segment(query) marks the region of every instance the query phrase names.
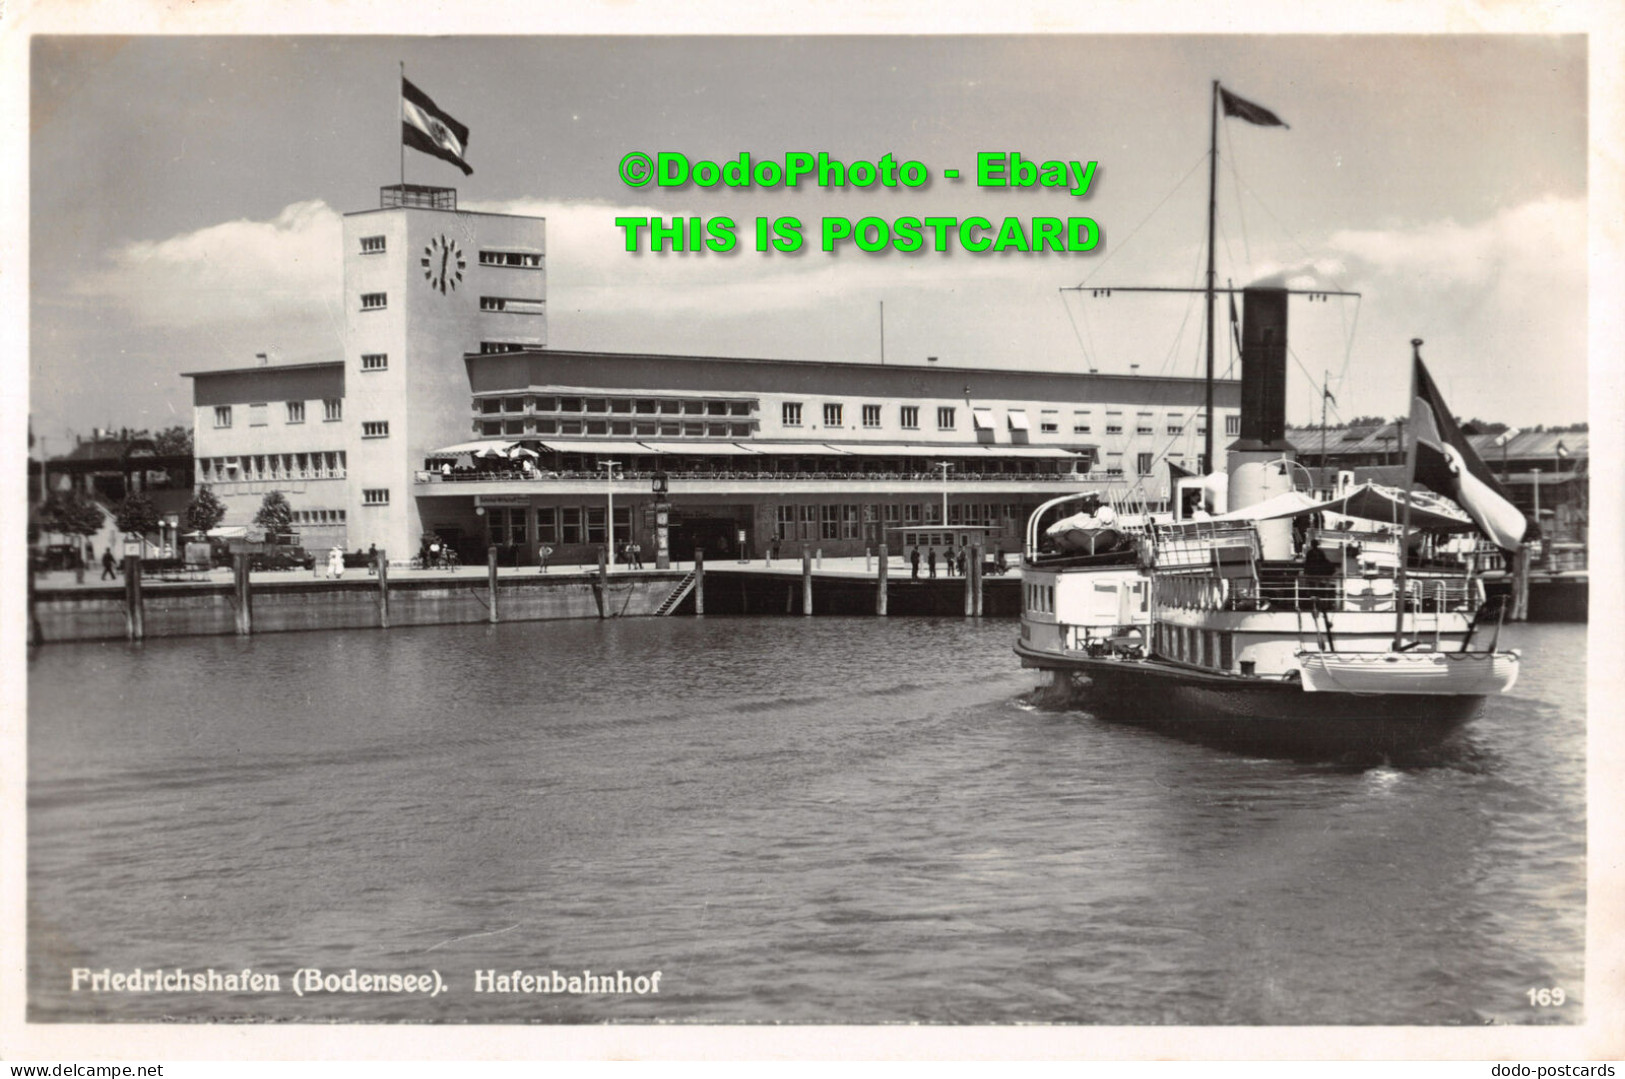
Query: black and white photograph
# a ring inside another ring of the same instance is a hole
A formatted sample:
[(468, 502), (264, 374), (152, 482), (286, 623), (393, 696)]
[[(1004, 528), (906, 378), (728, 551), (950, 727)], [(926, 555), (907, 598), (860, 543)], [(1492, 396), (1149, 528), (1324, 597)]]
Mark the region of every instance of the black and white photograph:
[(219, 1057), (285, 1056), (265, 1035), (302, 1024), (380, 1055), (498, 1027), (522, 1046), (612, 1032), (707, 1032), (721, 1056), (750, 1036), (805, 1028), (787, 1055), (842, 1055), (819, 1028), (990, 1036), (988, 1054), (1085, 1056), (1108, 1029), (1116, 1057), (1361, 1056), (1379, 1035), (1410, 1058), (1552, 1057), (1618, 1058), (1617, 885), (1595, 793), (1619, 778), (1608, 685), (1617, 685), (1619, 327), (1597, 274), (1614, 262), (1617, 144), (1596, 163), (1618, 44), (1577, 23), (1308, 25), (1035, 24), (666, 22), (241, 24), (198, 15), (97, 25), (59, 16), (8, 26), (17, 178), (6, 434), (28, 461), (7, 486), (6, 1022), (14, 1059), (116, 1056), (119, 1031), (247, 1039)]

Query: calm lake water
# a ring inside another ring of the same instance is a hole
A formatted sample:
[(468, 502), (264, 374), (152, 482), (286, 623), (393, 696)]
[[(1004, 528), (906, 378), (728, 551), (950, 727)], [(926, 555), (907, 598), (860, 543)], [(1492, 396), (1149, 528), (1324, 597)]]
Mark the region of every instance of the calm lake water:
[[(1430, 766), (1364, 768), (1255, 759), (1022, 703), (1037, 679), (1012, 657), (1015, 622), (868, 618), (651, 618), (46, 646), (29, 662), (29, 1013), (31, 1020), (356, 1020), (360, 1021), (1235, 1024), (1458, 1024), (1580, 1021), (1584, 970), (1584, 626), (1512, 626), (1502, 638), (1526, 654), (1522, 681)], [(282, 992), (113, 994), (70, 991), (72, 968), (277, 973)], [(476, 971), (661, 976), (658, 995), (477, 994)], [(442, 995), (291, 992), (297, 969), (441, 975)], [(1532, 1008), (1529, 988), (1564, 988), (1563, 1007)]]

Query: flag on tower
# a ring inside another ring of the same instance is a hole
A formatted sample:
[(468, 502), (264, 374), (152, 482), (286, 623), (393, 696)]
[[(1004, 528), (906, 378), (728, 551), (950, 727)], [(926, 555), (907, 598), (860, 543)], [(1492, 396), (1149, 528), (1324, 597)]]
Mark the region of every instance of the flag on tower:
[(403, 77), (402, 82), (402, 129), (403, 141), (406, 146), (457, 165), (467, 176), (473, 171), (464, 159), (469, 136), (468, 128), (441, 109), (424, 93)]
[(1410, 425), (1415, 451), (1415, 481), (1459, 504), (1487, 537), (1504, 550), (1516, 550), (1531, 533), (1531, 525), (1462, 434), (1419, 356), (1413, 360), (1413, 391)]
[(1270, 110), (1231, 93), (1220, 87), (1219, 92), (1224, 114), (1228, 117), (1236, 117), (1256, 125), (1265, 126), (1280, 126), (1289, 130), (1289, 126)]

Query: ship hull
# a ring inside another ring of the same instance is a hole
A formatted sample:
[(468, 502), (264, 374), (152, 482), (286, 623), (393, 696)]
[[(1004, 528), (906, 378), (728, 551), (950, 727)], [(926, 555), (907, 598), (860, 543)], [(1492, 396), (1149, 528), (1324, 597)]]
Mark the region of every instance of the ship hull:
[(1053, 671), (1055, 680), (1045, 691), (1045, 704), (1086, 710), (1099, 718), (1151, 728), (1194, 741), (1266, 755), (1317, 758), (1400, 758), (1441, 744), (1482, 711), (1484, 695), (1306, 693), (1298, 683), (1210, 673), (1159, 660), (1103, 659), (1045, 654), (1019, 644), (1016, 650), (1024, 666)]

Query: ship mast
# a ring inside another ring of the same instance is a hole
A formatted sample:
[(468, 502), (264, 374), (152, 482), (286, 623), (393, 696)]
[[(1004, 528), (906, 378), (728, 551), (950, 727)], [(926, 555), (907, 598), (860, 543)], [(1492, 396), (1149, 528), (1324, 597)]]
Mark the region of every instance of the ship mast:
[(1213, 79), (1210, 106), (1210, 179), (1208, 217), (1208, 244), (1206, 304), (1205, 465), (1205, 471), (1210, 474), (1216, 471), (1214, 452), (1214, 381), (1215, 377), (1214, 332), (1216, 287), (1215, 252), (1217, 151), (1217, 128), (1219, 81)]

